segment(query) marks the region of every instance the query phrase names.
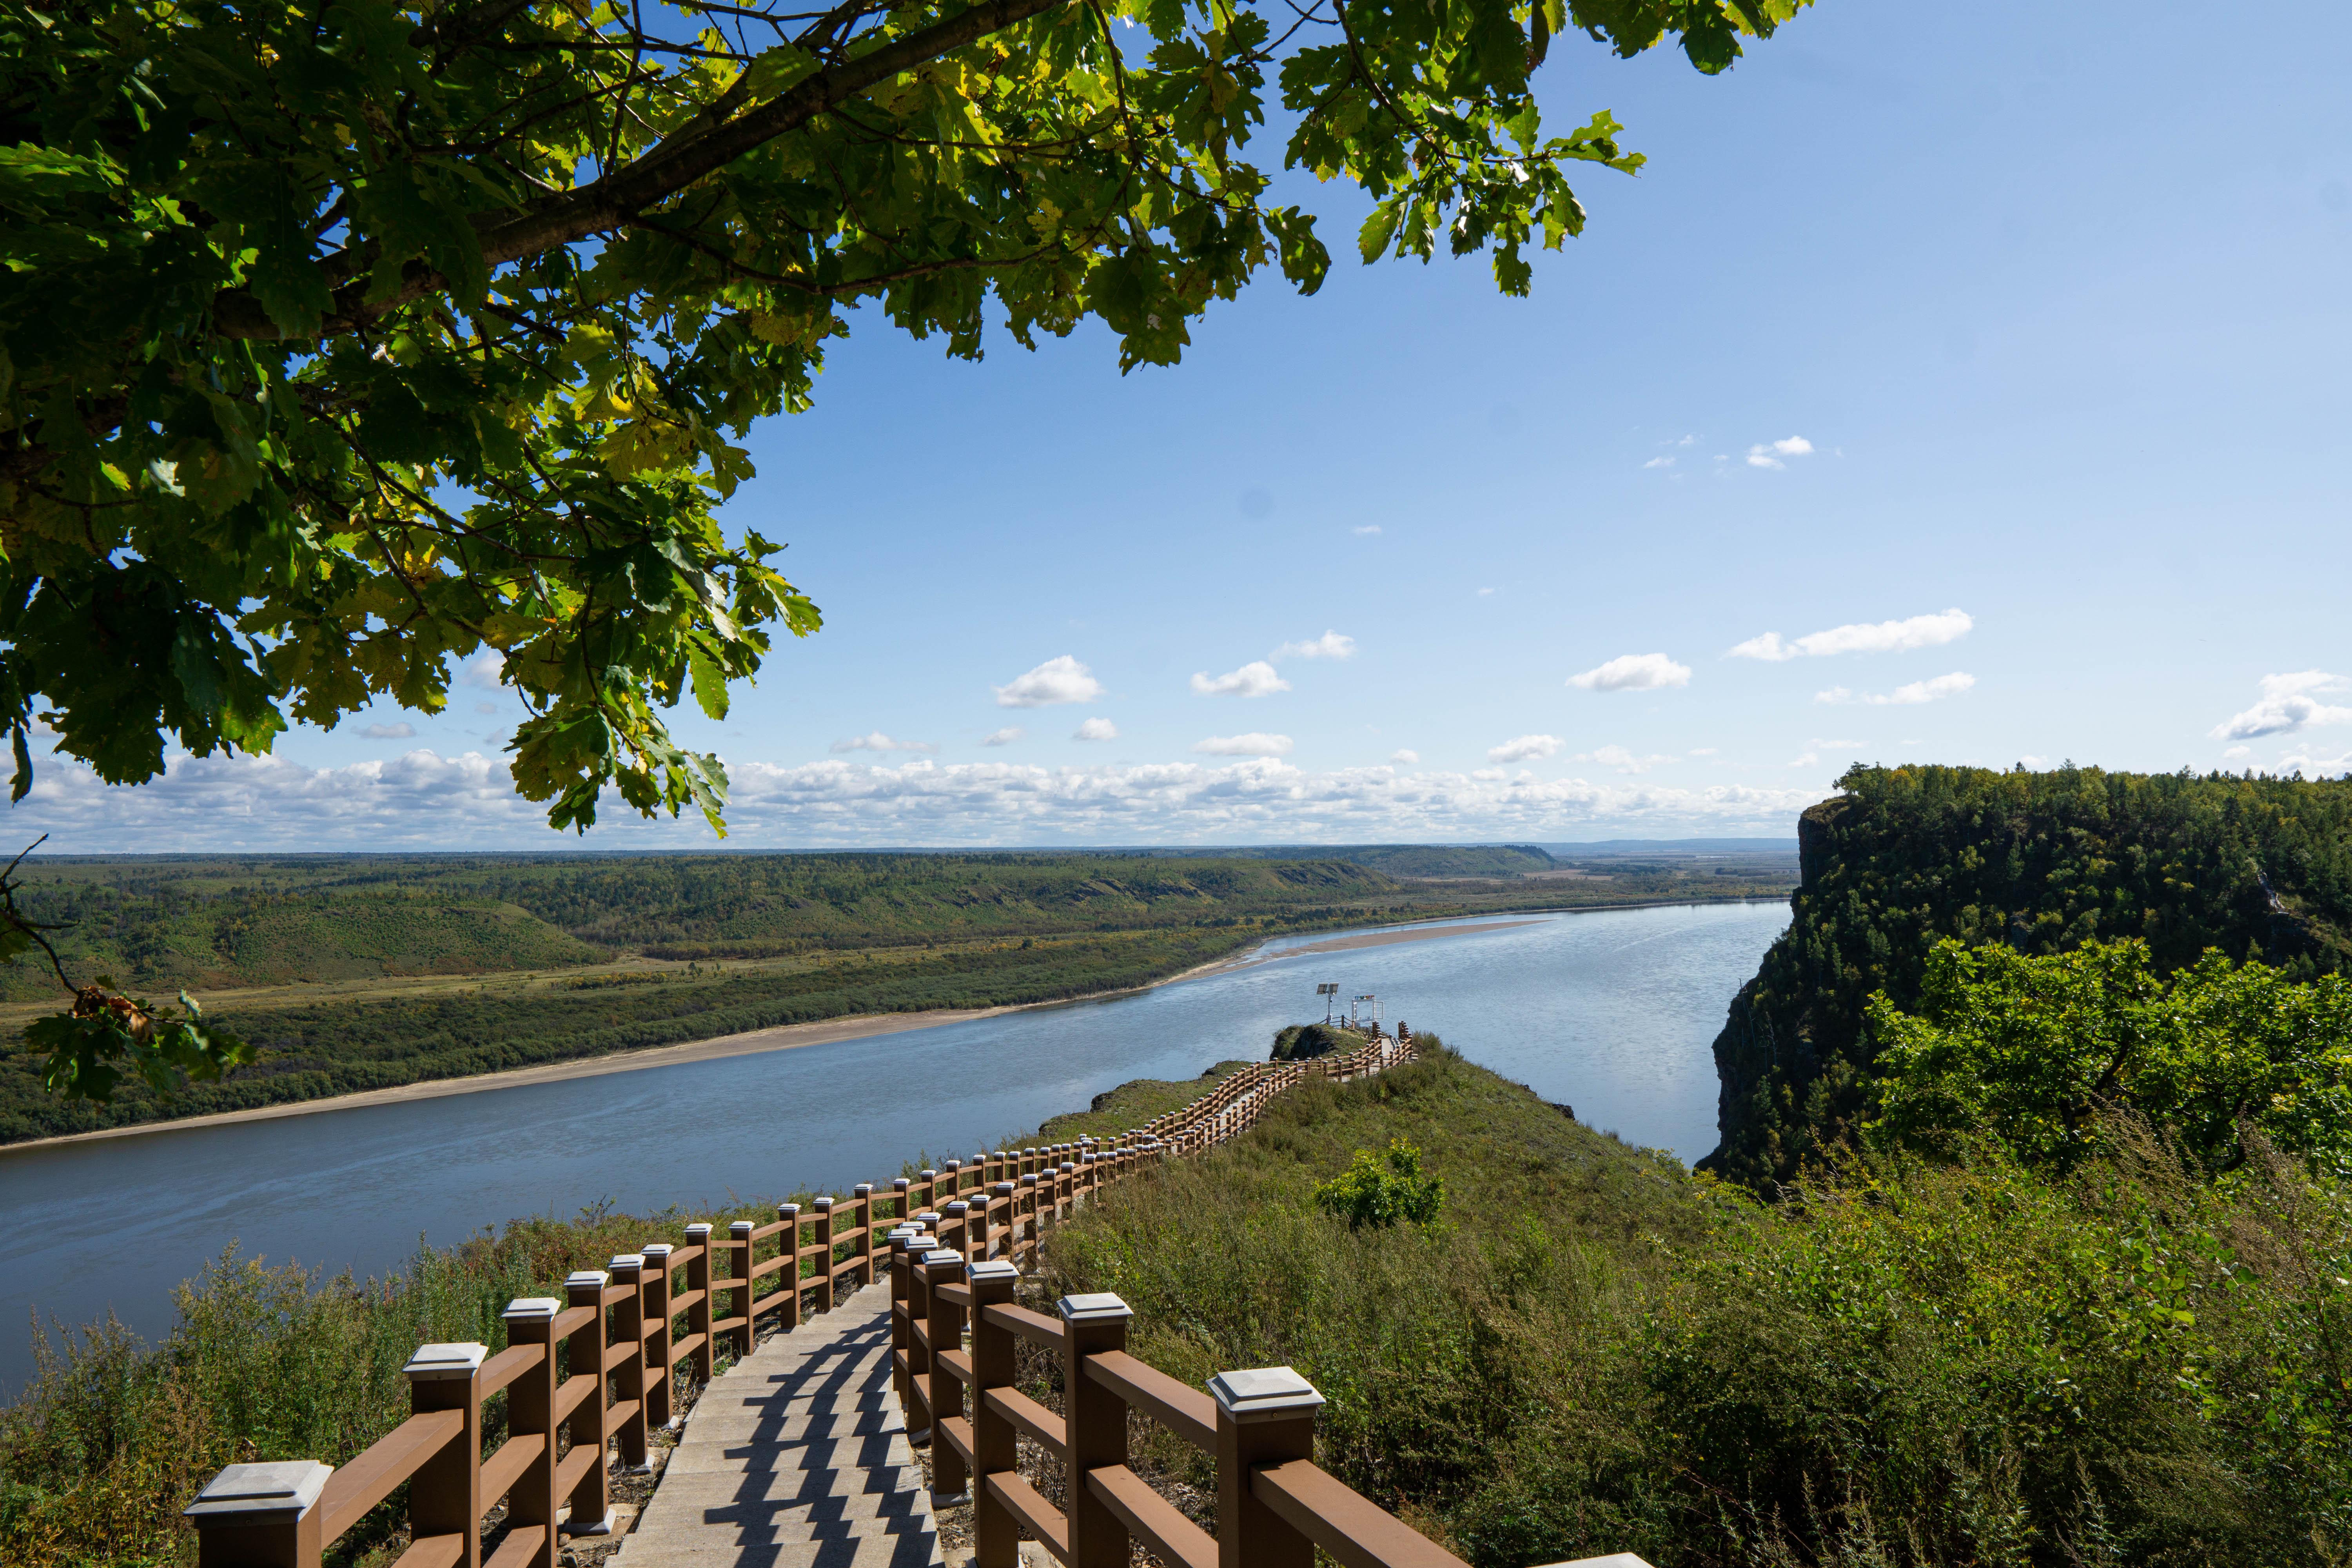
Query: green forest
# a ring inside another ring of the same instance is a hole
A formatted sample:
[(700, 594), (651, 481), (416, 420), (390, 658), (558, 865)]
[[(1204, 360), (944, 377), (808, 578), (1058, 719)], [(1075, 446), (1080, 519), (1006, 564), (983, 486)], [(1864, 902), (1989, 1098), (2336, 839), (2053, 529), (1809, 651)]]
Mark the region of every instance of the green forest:
[(1854, 1134), (1869, 1102), (1877, 1043), (1864, 1018), (1869, 998), (1882, 991), (1896, 1007), (1914, 1005), (1936, 941), (2004, 944), (2024, 954), (2059, 953), (2095, 939), (2140, 938), (2161, 972), (2194, 963), (2210, 948), (2232, 960), (2259, 959), (2301, 979), (2352, 969), (2352, 781), (2124, 773), (2075, 766), (2038, 773), (1924, 766), (1853, 769), (1839, 782), (1843, 794), (1807, 811), (1800, 821), (1801, 875), (1790, 926), (1734, 1002), (1714, 1048), (1721, 1083), (1721, 1144), (1708, 1166), (1752, 1184), (1791, 1179), (1807, 1160)]
[[(860, 1014), (1028, 1005), (1146, 985), (1276, 934), (1488, 910), (1786, 894), (1795, 866), (1762, 857), (1732, 875), (1646, 863), (1634, 870), (1409, 882), (1351, 860), (1120, 854), (1003, 854), (330, 856), (30, 859), (17, 905), (31, 919), (64, 928), (54, 938), (69, 974), (109, 974), (136, 994), (191, 989), (215, 1018), (261, 1048), (257, 1062), (166, 1099), (131, 1080), (106, 1103), (60, 1102), (40, 1089), (33, 1058), (19, 1050), (0, 1057), (0, 1142), (269, 1105)], [(29, 1017), (60, 994), (47, 969), (22, 963), (0, 974), (13, 1012)], [(1461, 869), (1486, 860), (1450, 861), (1443, 849), (1422, 862)], [(1550, 873), (1559, 863), (1514, 853), (1512, 860)]]

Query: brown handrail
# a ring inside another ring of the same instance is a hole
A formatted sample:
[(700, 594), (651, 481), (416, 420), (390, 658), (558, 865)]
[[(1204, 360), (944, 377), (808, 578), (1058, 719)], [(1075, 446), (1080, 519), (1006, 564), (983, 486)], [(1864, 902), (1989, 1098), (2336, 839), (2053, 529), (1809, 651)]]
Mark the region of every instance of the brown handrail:
[[(506, 1504), (509, 1533), (488, 1568), (557, 1568), (563, 1533), (609, 1521), (608, 1453), (642, 1465), (652, 1428), (669, 1423), (677, 1367), (707, 1383), (721, 1342), (747, 1354), (757, 1319), (775, 1314), (785, 1330), (835, 1305), (836, 1290), (891, 1278), (894, 1375), (904, 1407), (946, 1439), (934, 1447), (935, 1482), (958, 1490), (971, 1472), (980, 1510), (978, 1568), (1012, 1568), (1013, 1531), (1024, 1528), (1069, 1568), (1125, 1568), (1129, 1535), (1142, 1539), (1173, 1568), (1215, 1568), (1228, 1554), (1127, 1468), (1124, 1411), (1132, 1406), (1224, 1463), (1229, 1424), (1223, 1405), (1125, 1352), (1126, 1308), (1114, 1298), (1079, 1299), (1051, 1317), (1012, 1304), (1013, 1268), (1036, 1261), (1043, 1230), (1112, 1184), (1174, 1155), (1205, 1150), (1246, 1131), (1278, 1094), (1312, 1076), (1349, 1077), (1409, 1058), (1412, 1047), (1382, 1039), (1343, 1058), (1250, 1065), (1194, 1102), (1115, 1137), (994, 1152), (808, 1205), (781, 1205), (773, 1223), (739, 1222), (722, 1237), (698, 1222), (680, 1243), (655, 1243), (567, 1281), (568, 1301), (519, 1300), (507, 1310), (509, 1347), (491, 1356), (480, 1345), (424, 1346), (408, 1368), (415, 1413), (345, 1467), (270, 1466), (269, 1485), (301, 1471), (289, 1491), (272, 1497), (263, 1477), (220, 1473), (193, 1509), (203, 1568), (264, 1557), (290, 1568), (318, 1568), (322, 1553), (404, 1484), (409, 1485), (412, 1543), (395, 1568), (482, 1568), (479, 1519)], [(1308, 1449), (1253, 1468), (1249, 1502), (1320, 1543), (1349, 1568), (1461, 1568), (1454, 1559), (1312, 1466)], [(1058, 1416), (1011, 1386), (1014, 1337), (1055, 1348), (1063, 1356), (1068, 1415)], [(1027, 1435), (1070, 1468), (1067, 1519), (1013, 1470), (1013, 1434)], [(481, 1453), (481, 1405), (500, 1391), (508, 1394), (508, 1438), (486, 1459)]]

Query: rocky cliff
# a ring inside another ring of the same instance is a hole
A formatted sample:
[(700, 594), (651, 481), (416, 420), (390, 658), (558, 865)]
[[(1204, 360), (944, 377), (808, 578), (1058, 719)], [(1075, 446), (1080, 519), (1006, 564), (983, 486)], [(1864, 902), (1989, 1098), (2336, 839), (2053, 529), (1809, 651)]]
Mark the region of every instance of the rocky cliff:
[(1720, 1145), (1702, 1166), (1759, 1188), (1791, 1176), (1811, 1154), (1853, 1134), (1868, 1110), (1873, 1047), (1861, 1021), (1864, 1001), (1883, 988), (1902, 1005), (1913, 1002), (1925, 957), (1937, 939), (2009, 942), (2029, 952), (2054, 952), (2093, 939), (2143, 938), (2168, 968), (2193, 961), (2209, 947), (2311, 974), (2352, 969), (2352, 782), (2127, 774), (2074, 767), (2040, 773), (1920, 767), (1853, 769), (1841, 783), (1842, 794), (1808, 810), (1800, 820), (1801, 884), (1792, 898), (1792, 922), (1733, 1001), (1717, 1041)]

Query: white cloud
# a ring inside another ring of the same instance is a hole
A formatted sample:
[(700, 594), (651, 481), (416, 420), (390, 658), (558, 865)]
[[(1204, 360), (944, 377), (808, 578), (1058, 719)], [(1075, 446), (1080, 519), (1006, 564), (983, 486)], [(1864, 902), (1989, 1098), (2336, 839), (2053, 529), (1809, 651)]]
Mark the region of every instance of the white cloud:
[(458, 684), (494, 690), (501, 686), (500, 675), (504, 665), (504, 657), (494, 649), (483, 648), (462, 662), (457, 668), (456, 678)]
[(476, 704), (475, 710), (478, 715), (486, 716), (495, 714), (499, 710), (497, 703), (489, 701), (480, 701)]
[(1071, 739), (1085, 742), (1106, 742), (1118, 739), (1118, 732), (1114, 723), (1107, 718), (1095, 717), (1085, 720), (1073, 733)]
[(1850, 624), (1785, 641), (1775, 632), (1767, 632), (1731, 647), (1727, 656), (1775, 661), (1855, 653), (1896, 652), (1948, 644), (1966, 635), (1974, 626), (1970, 615), (1954, 607), (1944, 612), (1876, 623)]
[(1416, 765), (1422, 761), (1418, 752), (1409, 749), (1400, 749), (1391, 753), (1391, 763), (1411, 765)]
[(1811, 442), (1802, 437), (1793, 437), (1751, 447), (1745, 458), (1749, 466), (1770, 469), (1785, 468), (1784, 458), (1810, 455), (1814, 449)]
[(1554, 755), (1563, 749), (1565, 743), (1560, 738), (1547, 734), (1527, 734), (1491, 748), (1486, 752), (1490, 762), (1500, 763), (1520, 762), (1534, 758), (1545, 758)]
[(1356, 650), (1355, 639), (1349, 636), (1328, 629), (1321, 637), (1307, 641), (1285, 642), (1271, 652), (1270, 658), (1297, 658), (1344, 659), (1351, 657)]
[(1598, 763), (1622, 773), (1636, 774), (1646, 772), (1654, 765), (1674, 761), (1672, 756), (1661, 754), (1638, 755), (1622, 746), (1612, 743), (1601, 747), (1591, 752), (1576, 754), (1570, 761)]
[(1973, 676), (1964, 672), (1953, 672), (1935, 678), (1906, 684), (1886, 694), (1856, 693), (1843, 686), (1816, 692), (1814, 701), (1824, 704), (1909, 705), (1922, 704), (1969, 690), (1976, 683)]
[(1647, 460), (1642, 465), (1644, 469), (1672, 469), (1675, 465), (1676, 459), (1669, 456), (1661, 456)]
[(1837, 750), (1861, 748), (1870, 743), (1865, 740), (1835, 738), (1815, 738), (1809, 740), (1810, 747), (1824, 750)]
[(408, 739), (415, 737), (415, 730), (410, 722), (400, 721), (392, 724), (373, 723), (367, 726), (363, 731), (365, 738), (378, 740)]
[(1382, 533), (1381, 525), (1371, 524), (1368, 525), (1359, 525), (1353, 528), (1352, 532), (1359, 536), (1377, 536)]
[(1810, 751), (1801, 754), (1786, 765), (1790, 768), (1801, 768), (1816, 766), (1819, 763), (1819, 756), (1814, 752)]
[(2226, 747), (2221, 754), (2226, 759), (2240, 759), (2252, 755), (2252, 747), (2242, 744)]
[(1693, 748), (1689, 755), (1696, 757), (1712, 757), (1719, 754), (1718, 749), (1714, 747)]
[(988, 747), (1000, 747), (1011, 744), (1025, 738), (1026, 731), (1021, 727), (1013, 726), (998, 729), (983, 738), (981, 743)]
[(1477, 590), (1478, 596), (1491, 596), (1498, 591), (1493, 586), (1484, 586)]
[(2041, 755), (2029, 753), (2021, 756), (2018, 760), (2019, 764), (2030, 770), (2038, 770), (2046, 766), (2048, 759)]
[(1622, 656), (1569, 679), (1567, 684), (1586, 690), (1642, 690), (1688, 685), (1692, 671), (1688, 667), (1679, 664), (1664, 653)]
[[(730, 847), (878, 847), (895, 844), (1321, 843), (1787, 833), (1822, 789), (1723, 785), (1696, 790), (1623, 783), (1402, 769), (1389, 764), (1314, 773), (1277, 758), (1052, 768), (998, 760), (949, 764), (920, 756), (889, 763), (835, 758), (793, 766), (729, 758)], [(547, 830), (542, 808), (515, 796), (505, 760), (472, 752), (447, 758), (420, 748), (399, 757), (331, 768), (304, 766), (283, 756), (170, 758), (166, 777), (145, 786), (107, 786), (78, 762), (45, 763), (31, 795), (10, 814), (28, 837), (47, 829), (57, 853), (435, 847), (559, 849), (579, 841)], [(609, 790), (588, 847), (696, 847), (712, 843), (698, 816), (644, 822)]]
[(1237, 757), (1277, 757), (1289, 755), (1294, 746), (1293, 739), (1286, 735), (1252, 732), (1230, 737), (1210, 736), (1194, 744), (1192, 749), (1196, 753), (1216, 756)]
[(1003, 687), (993, 687), (999, 707), (1029, 708), (1093, 701), (1101, 696), (1105, 689), (1087, 667), (1066, 654), (1043, 663)]
[(2312, 777), (2330, 777), (2352, 773), (2352, 750), (2332, 757), (2325, 757), (2305, 753), (2293, 753), (2281, 758), (2282, 769), (2299, 771)]
[(866, 735), (833, 742), (829, 749), (833, 753), (841, 754), (859, 751), (884, 752), (899, 752), (928, 753), (936, 753), (940, 748), (934, 743), (913, 741), (897, 741), (877, 730)]
[(1262, 660), (1248, 663), (1227, 674), (1213, 678), (1203, 672), (1196, 672), (1191, 679), (1191, 689), (1197, 694), (1207, 696), (1236, 696), (1244, 698), (1257, 698), (1291, 689), (1288, 682), (1281, 678), (1271, 664)]
[(2315, 669), (2293, 673), (2266, 675), (2261, 678), (2261, 699), (2252, 707), (2237, 714), (2210, 731), (2212, 737), (2238, 741), (2274, 734), (2292, 734), (2308, 726), (2352, 722), (2352, 707), (2331, 706), (2318, 700), (2319, 695), (2352, 687), (2352, 679)]

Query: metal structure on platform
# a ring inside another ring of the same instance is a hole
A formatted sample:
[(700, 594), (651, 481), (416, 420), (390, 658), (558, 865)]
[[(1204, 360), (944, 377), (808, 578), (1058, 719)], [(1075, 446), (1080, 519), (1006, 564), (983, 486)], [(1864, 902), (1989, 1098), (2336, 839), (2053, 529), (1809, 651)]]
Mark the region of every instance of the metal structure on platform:
[(1334, 1023), (1340, 988), (1339, 983), (1326, 983), (1318, 984), (1317, 996), (1327, 999), (1327, 1026)]

